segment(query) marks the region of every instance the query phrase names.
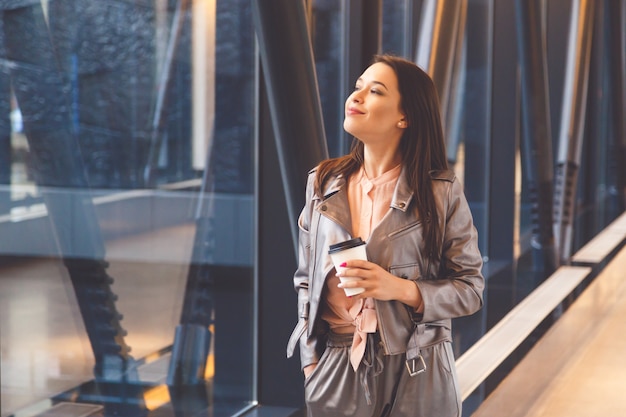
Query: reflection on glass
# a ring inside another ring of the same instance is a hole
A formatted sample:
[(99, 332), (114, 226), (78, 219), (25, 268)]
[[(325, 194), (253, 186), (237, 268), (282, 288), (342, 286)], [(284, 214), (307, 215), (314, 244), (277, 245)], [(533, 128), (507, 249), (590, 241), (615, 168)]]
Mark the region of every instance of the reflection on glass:
[(343, 49), (341, 40), (343, 35), (342, 6), (341, 2), (324, 0), (315, 0), (311, 2), (312, 15), (311, 34), (318, 85), (323, 86), (319, 91), (329, 155), (338, 156), (344, 153), (349, 143), (343, 130), (343, 91), (341, 91), (341, 72)]
[(2, 352), (2, 415), (35, 415), (51, 407), (68, 415), (89, 404), (105, 415), (142, 416), (157, 410), (161, 415), (230, 415), (253, 404), (253, 227), (254, 38), (249, 1), (194, 0), (122, 2), (113, 0), (56, 0), (52, 2), (26, 0), (0, 3), (0, 237), (0, 309)]

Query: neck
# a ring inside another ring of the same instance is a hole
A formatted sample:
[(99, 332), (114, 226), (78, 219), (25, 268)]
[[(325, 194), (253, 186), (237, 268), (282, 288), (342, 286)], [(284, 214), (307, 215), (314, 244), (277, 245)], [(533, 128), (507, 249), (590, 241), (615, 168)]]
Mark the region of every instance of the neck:
[(397, 150), (382, 152), (374, 152), (370, 147), (366, 146), (364, 149), (364, 164), (363, 164), (366, 175), (370, 178), (376, 178), (399, 165), (402, 161), (401, 155)]

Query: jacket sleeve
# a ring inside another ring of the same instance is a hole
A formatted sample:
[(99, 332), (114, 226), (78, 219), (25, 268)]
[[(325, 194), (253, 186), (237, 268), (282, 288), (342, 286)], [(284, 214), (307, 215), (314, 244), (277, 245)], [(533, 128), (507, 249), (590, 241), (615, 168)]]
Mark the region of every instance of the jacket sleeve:
[(301, 368), (318, 362), (317, 345), (317, 339), (314, 337), (309, 337), (307, 330), (309, 317), (309, 288), (311, 253), (311, 243), (310, 229), (313, 210), (313, 182), (315, 174), (312, 171), (309, 176), (306, 193), (306, 201), (305, 206), (300, 214), (298, 221), (299, 230), (298, 247), (298, 266), (293, 278), (294, 287), (298, 295), (298, 322), (289, 340), (287, 348), (287, 357), (292, 357), (297, 343), (300, 345)]
[(444, 228), (442, 251), (437, 276), (416, 281), (421, 293), (424, 304), (422, 322), (427, 322), (464, 316), (472, 314), (480, 309), (483, 303), (484, 278), (482, 274), (482, 257), (478, 248), (478, 236), (468, 204), (461, 183), (455, 178), (452, 183), (448, 183), (448, 192), (444, 202), (442, 211), (445, 218), (439, 219)]

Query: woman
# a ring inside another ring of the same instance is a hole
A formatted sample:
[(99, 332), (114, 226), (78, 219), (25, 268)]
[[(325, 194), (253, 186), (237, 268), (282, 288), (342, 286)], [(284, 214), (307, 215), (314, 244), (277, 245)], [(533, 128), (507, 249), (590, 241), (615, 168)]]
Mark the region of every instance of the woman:
[[(289, 342), (287, 355), (291, 356), (299, 341), (302, 367), (305, 377), (305, 397), (309, 416), (406, 417), (444, 417), (462, 415), (451, 342), (451, 319), (473, 313), (481, 308), (484, 280), (481, 273), (482, 259), (477, 246), (477, 234), (461, 185), (447, 166), (437, 93), (430, 77), (414, 64), (398, 57), (382, 55), (360, 76), (345, 104), (344, 129), (356, 138), (347, 156), (324, 161), (309, 173), (305, 206), (299, 218), (299, 261), (294, 281), (298, 296), (299, 321)], [(341, 273), (337, 273), (328, 254), (329, 246), (356, 237), (366, 240), (368, 261), (350, 260), (343, 264)], [(344, 288), (364, 288), (358, 296), (345, 297)], [(341, 284), (338, 275), (359, 279)]]

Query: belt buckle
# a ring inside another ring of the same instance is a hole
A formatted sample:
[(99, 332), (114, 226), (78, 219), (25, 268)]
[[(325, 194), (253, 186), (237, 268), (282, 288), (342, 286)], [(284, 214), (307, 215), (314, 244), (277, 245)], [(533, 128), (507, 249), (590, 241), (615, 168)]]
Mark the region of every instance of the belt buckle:
[(409, 373), (411, 377), (415, 376), (426, 371), (426, 365), (421, 353), (417, 358), (406, 360), (405, 364)]

